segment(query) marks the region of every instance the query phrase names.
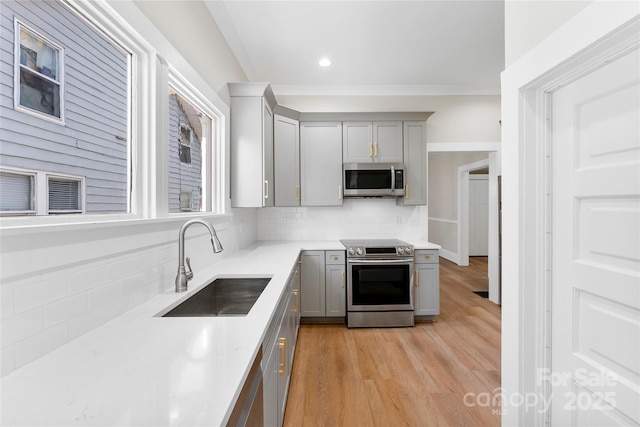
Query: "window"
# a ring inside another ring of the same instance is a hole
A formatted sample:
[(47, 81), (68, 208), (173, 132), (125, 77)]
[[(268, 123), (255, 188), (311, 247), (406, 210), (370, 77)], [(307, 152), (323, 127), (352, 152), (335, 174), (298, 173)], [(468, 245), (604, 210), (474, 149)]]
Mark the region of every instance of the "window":
[(71, 179), (59, 177), (48, 177), (48, 214), (55, 214), (80, 213), (82, 212), (81, 186), (82, 182), (80, 179)]
[(21, 214), (35, 214), (35, 175), (30, 173), (21, 173), (10, 171), (0, 171), (0, 213), (12, 215)]
[(85, 179), (81, 177), (49, 173), (44, 171), (12, 170), (11, 169), (0, 170), (0, 215), (6, 216), (19, 215), (46, 215), (80, 213), (84, 212), (84, 186)]
[(16, 57), (19, 61), (15, 78), (15, 85), (18, 95), (14, 98), (17, 105), (39, 113), (47, 115), (62, 120), (61, 111), (62, 79), (62, 69), (63, 49), (57, 45), (24, 26), (16, 20), (16, 34), (18, 50)]
[(188, 97), (172, 86), (168, 86), (169, 120), (169, 213), (175, 213), (191, 211), (198, 212), (212, 210), (207, 206), (206, 197), (210, 197), (202, 189), (211, 187), (210, 183), (207, 187), (207, 176), (211, 176), (211, 149), (212, 119)]
[(192, 211), (192, 191), (190, 190), (182, 190), (180, 193), (180, 203), (181, 211)]
[[(34, 209), (16, 210), (24, 215), (48, 215), (51, 201), (51, 213), (123, 214), (131, 211), (133, 179), (137, 167), (132, 156), (132, 115), (140, 111), (133, 108), (132, 94), (137, 88), (131, 77), (134, 71), (132, 53), (113, 37), (102, 32), (101, 26), (89, 21), (67, 2), (26, 0), (2, 3), (2, 19), (13, 21), (13, 27), (2, 26), (8, 32), (7, 39), (14, 42), (13, 49), (3, 50), (2, 60), (10, 58), (13, 50), (13, 73), (0, 73), (4, 96), (11, 101), (0, 103), (3, 133), (0, 142), (0, 167), (6, 170), (13, 169), (37, 171), (39, 180), (41, 170), (62, 177), (82, 177), (82, 182), (51, 182), (55, 191), (78, 191), (78, 197), (70, 196), (61, 206), (58, 197), (48, 201), (48, 178), (35, 184)], [(3, 187), (0, 198), (5, 198)], [(21, 17), (30, 17), (28, 23)]]
[(181, 163), (187, 164), (191, 164), (191, 129), (188, 125), (180, 124), (180, 138), (179, 155)]

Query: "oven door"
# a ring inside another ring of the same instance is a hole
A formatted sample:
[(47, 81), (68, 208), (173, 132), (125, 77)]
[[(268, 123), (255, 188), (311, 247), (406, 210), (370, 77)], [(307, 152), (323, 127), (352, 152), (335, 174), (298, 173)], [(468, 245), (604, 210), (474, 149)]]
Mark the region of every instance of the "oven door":
[(348, 259), (347, 306), (347, 311), (413, 311), (413, 257), (405, 259)]

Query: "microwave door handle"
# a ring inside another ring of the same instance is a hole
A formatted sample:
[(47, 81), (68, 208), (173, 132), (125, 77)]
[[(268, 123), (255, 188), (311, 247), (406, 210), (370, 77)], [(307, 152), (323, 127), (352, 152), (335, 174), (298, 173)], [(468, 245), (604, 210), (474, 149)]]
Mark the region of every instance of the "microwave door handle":
[(393, 191), (395, 188), (395, 167), (393, 166), (391, 166), (391, 190)]

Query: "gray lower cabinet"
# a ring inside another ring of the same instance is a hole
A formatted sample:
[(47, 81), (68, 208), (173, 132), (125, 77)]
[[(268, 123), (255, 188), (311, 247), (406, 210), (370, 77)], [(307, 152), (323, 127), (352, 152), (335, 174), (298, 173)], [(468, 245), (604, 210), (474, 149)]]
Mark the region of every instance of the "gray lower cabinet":
[(301, 275), (301, 317), (325, 317), (325, 251), (319, 250), (317, 251), (302, 251), (301, 256), (301, 263), (300, 267)]
[(345, 287), (346, 283), (345, 251), (326, 251), (325, 256), (325, 315), (328, 317), (344, 317), (346, 314), (346, 291)]
[(269, 326), (262, 346), (264, 355), (263, 362), (263, 402), (264, 426), (277, 427), (282, 426), (291, 374), (291, 368), (295, 352), (299, 322), (298, 298), (299, 270), (299, 265), (297, 262), (289, 277), (286, 289), (276, 310), (276, 315)]
[(438, 250), (416, 250), (414, 255), (415, 269), (415, 279), (414, 296), (415, 316), (425, 316), (428, 318), (432, 318), (440, 313), (439, 282), (439, 261)]
[(300, 166), (301, 206), (333, 206), (342, 205), (343, 184), (342, 179), (342, 122), (300, 122)]
[(303, 251), (301, 257), (301, 316), (309, 318), (344, 317), (346, 312), (346, 280), (345, 251)]

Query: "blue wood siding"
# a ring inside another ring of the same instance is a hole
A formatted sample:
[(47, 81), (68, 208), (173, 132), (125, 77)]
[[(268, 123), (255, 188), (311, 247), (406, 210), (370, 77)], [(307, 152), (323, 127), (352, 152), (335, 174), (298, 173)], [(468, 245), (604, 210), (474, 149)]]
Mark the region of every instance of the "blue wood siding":
[[(126, 212), (129, 189), (127, 168), (128, 148), (128, 96), (127, 89), (129, 55), (58, 1), (2, 1), (0, 27), (0, 165), (65, 174), (84, 176), (86, 185), (86, 212), (93, 213)], [(13, 89), (14, 83), (14, 17), (64, 48), (64, 107), (65, 125), (54, 123), (14, 109)]]
[(191, 130), (191, 164), (187, 164), (181, 163), (179, 154), (180, 138), (180, 128), (181, 124), (189, 125), (189, 121), (187, 115), (180, 105), (175, 94), (169, 96), (169, 212), (180, 212), (181, 210), (179, 197), (182, 190), (187, 190), (192, 192), (192, 207), (193, 211), (199, 211), (200, 191), (202, 180), (202, 154), (201, 143), (195, 131)]

